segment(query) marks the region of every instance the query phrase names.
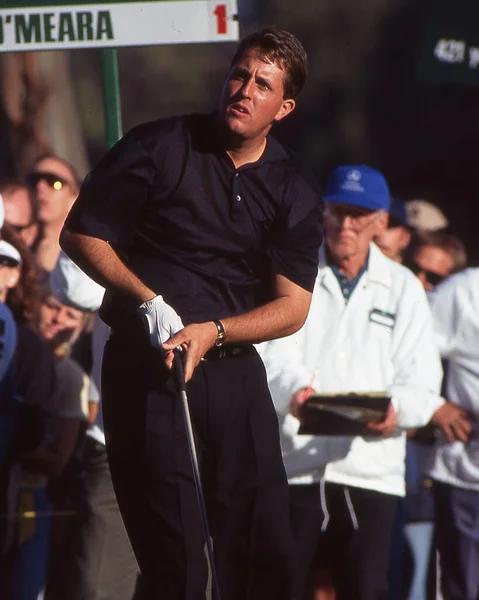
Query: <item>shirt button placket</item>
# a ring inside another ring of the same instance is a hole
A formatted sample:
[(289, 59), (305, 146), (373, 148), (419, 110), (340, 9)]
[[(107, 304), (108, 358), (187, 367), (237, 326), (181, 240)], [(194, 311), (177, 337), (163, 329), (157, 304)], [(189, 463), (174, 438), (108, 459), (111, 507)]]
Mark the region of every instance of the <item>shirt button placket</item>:
[(242, 204), (242, 198), (240, 190), (240, 179), (239, 174), (240, 173), (236, 172), (233, 179), (232, 186), (232, 213), (238, 215), (242, 208), (240, 208)]

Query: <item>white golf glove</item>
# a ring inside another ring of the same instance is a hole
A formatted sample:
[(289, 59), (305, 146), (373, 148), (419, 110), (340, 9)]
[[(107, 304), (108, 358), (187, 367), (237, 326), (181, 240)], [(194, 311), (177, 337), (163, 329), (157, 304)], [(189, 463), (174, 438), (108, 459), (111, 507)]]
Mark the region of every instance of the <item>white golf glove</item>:
[(139, 314), (143, 316), (147, 319), (150, 336), (151, 346), (159, 347), (176, 333), (184, 328), (183, 324), (181, 319), (174, 309), (164, 301), (162, 296), (159, 295), (151, 300), (145, 302), (139, 306), (137, 310)]

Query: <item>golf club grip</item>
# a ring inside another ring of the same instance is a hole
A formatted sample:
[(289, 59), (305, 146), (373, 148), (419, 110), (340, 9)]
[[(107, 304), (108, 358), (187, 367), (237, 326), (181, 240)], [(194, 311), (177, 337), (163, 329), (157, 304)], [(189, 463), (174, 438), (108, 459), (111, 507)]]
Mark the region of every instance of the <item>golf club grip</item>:
[(174, 359), (173, 364), (178, 385), (181, 392), (186, 392), (186, 385), (182, 360), (182, 352), (178, 349), (174, 349)]

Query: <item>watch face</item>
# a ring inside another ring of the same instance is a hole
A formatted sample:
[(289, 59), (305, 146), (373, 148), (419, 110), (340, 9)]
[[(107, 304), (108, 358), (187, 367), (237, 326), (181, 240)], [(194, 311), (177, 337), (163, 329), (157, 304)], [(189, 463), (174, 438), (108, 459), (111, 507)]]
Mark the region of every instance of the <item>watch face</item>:
[(217, 338), (215, 342), (215, 346), (222, 346), (225, 341), (225, 333), (220, 333)]
[(226, 337), (226, 334), (223, 325), (220, 321), (214, 321), (215, 324), (217, 328), (218, 334), (214, 345), (217, 347), (221, 346), (225, 341)]

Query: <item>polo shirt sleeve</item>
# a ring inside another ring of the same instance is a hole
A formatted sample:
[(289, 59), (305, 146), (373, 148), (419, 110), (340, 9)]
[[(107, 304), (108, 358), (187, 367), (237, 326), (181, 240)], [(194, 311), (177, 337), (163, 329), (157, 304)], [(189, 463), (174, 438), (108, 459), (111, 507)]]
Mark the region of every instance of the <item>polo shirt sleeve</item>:
[(319, 249), (322, 242), (322, 204), (319, 186), (311, 175), (307, 175), (295, 168), (290, 175), (285, 194), (269, 255), (274, 270), (308, 291), (312, 292), (317, 274), (319, 258)]
[(155, 178), (157, 169), (151, 155), (145, 148), (140, 140), (141, 129), (135, 128), (123, 137), (104, 157), (97, 166), (86, 177), (81, 187), (80, 193), (66, 221), (66, 228), (70, 231), (102, 239), (116, 245), (128, 245), (133, 239), (136, 225), (140, 219), (141, 211), (149, 197), (151, 185)]

